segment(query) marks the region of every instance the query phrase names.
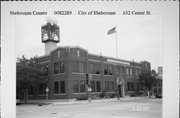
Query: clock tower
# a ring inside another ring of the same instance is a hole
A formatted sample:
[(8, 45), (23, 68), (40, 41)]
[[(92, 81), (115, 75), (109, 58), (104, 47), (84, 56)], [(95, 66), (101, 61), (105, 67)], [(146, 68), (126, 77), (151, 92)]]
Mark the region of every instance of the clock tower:
[(50, 54), (50, 52), (56, 48), (57, 46), (57, 44), (60, 40), (59, 30), (59, 26), (57, 25), (57, 21), (53, 20), (55, 21), (51, 20), (47, 20), (47, 23), (41, 26), (41, 38), (43, 43), (45, 43), (45, 55)]

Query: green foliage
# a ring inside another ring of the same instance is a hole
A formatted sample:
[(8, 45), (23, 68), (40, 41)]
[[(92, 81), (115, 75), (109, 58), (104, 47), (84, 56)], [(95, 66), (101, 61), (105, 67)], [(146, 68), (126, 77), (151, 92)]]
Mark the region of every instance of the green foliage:
[(103, 90), (100, 95), (101, 99), (102, 98), (106, 97), (106, 90)]
[(78, 97), (75, 99), (80, 100), (87, 100), (89, 98), (86, 96), (81, 96), (83, 97)]
[(156, 72), (153, 70), (152, 71), (152, 72), (143, 73), (143, 72), (140, 74), (139, 79), (140, 84), (144, 86), (146, 89), (147, 90), (149, 91), (153, 89), (152, 88), (156, 80), (156, 77), (154, 76)]
[(34, 57), (30, 59), (25, 58), (24, 54), (22, 57), (23, 58), (17, 58), (17, 62), (16, 75), (16, 83), (17, 97), (22, 97), (22, 95), (20, 95), (24, 92), (22, 91), (29, 90), (32, 86), (36, 85), (43, 76), (45, 74), (41, 71), (41, 67), (40, 66), (37, 62), (37, 57)]

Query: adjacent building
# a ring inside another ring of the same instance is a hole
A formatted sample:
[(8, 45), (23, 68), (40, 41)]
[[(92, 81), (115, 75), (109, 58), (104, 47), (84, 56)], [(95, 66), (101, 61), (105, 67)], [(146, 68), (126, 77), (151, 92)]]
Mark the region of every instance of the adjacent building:
[(152, 90), (154, 91), (152, 91), (154, 95), (158, 97), (159, 96), (163, 97), (162, 96), (162, 92), (163, 86), (162, 88), (163, 80), (163, 67), (161, 66), (156, 69), (158, 69), (158, 73), (154, 76), (156, 76), (156, 79)]

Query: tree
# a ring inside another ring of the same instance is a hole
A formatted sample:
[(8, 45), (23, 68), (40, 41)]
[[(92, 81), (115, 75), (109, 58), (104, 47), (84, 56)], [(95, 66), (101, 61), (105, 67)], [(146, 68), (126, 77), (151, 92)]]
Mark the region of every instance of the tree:
[(26, 103), (27, 99), (28, 92), (32, 87), (32, 86), (36, 85), (39, 81), (44, 75), (45, 74), (41, 71), (41, 67), (40, 64), (37, 63), (37, 56), (29, 59), (26, 59), (24, 55), (23, 54), (22, 58), (17, 58), (17, 66), (16, 71), (17, 69), (16, 82), (16, 89), (17, 93), (16, 91), (17, 98), (22, 100), (23, 99), (24, 99)]
[[(154, 75), (157, 73), (153, 70), (150, 72), (146, 72), (148, 73), (143, 72), (140, 74), (139, 79), (140, 84), (144, 87), (145, 87), (145, 90), (149, 93), (151, 91), (154, 84), (156, 80), (156, 77)], [(149, 94), (148, 95), (150, 98)]]

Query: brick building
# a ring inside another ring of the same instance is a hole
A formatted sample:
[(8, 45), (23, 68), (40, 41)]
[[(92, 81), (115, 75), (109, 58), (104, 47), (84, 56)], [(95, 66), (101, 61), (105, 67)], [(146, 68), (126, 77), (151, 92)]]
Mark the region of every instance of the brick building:
[[(88, 95), (86, 81), (86, 74), (89, 74), (91, 79), (90, 84), (92, 89), (91, 94), (98, 96), (105, 90), (107, 95), (113, 95), (118, 85), (123, 96), (128, 94), (132, 94), (136, 91), (143, 90), (138, 81), (138, 77), (142, 71), (145, 72), (150, 72), (151, 68), (150, 63), (146, 61), (138, 62), (117, 59), (100, 55), (96, 55), (88, 53), (88, 51), (79, 47), (57, 47), (57, 43), (59, 42), (59, 27), (56, 23), (50, 22), (46, 22), (48, 23), (41, 27), (42, 33), (42, 42), (45, 43), (45, 55), (38, 58), (38, 62), (41, 66), (43, 70), (48, 70), (48, 76), (41, 80), (38, 86), (34, 86), (30, 89), (29, 94), (29, 99), (46, 99), (48, 94), (48, 99), (73, 99), (79, 97), (84, 97)], [(46, 92), (47, 87), (49, 91)]]
[[(92, 95), (100, 95), (103, 90), (106, 91), (106, 94), (113, 94), (117, 85), (117, 78), (120, 78), (120, 81), (124, 81), (125, 84), (124, 87), (125, 94), (131, 94), (142, 89), (138, 81), (138, 76), (142, 71), (146, 71), (146, 72), (151, 70), (150, 63), (146, 61), (138, 62), (124, 60), (107, 57), (100, 55), (89, 54), (88, 51), (79, 47), (58, 47), (49, 54), (38, 58), (38, 63), (42, 65), (42, 68), (48, 68), (49, 73), (48, 78), (42, 80), (39, 86), (33, 87), (30, 93), (30, 99), (46, 99), (46, 85), (49, 88), (48, 99), (71, 99), (79, 97), (87, 96), (86, 81), (86, 73), (91, 74), (92, 79), (91, 82)], [(123, 89), (121, 85), (122, 92), (123, 94)]]

